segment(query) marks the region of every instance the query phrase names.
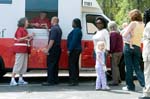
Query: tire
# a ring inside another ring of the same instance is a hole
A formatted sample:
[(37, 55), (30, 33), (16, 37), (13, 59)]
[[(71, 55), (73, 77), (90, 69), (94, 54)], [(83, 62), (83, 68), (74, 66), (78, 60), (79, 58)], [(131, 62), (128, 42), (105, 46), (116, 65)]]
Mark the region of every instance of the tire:
[(0, 78), (4, 76), (2, 75), (5, 75), (6, 74), (4, 61), (3, 60), (2, 56), (0, 56)]

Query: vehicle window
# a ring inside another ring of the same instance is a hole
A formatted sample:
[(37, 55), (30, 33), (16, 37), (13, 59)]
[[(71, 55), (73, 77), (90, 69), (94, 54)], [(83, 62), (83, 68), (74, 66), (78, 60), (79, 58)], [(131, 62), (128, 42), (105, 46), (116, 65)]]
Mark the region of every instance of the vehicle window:
[(88, 14), (87, 16), (86, 14), (86, 19), (87, 33), (90, 34), (95, 34), (98, 29), (97, 28), (95, 22), (96, 17), (100, 16), (101, 15), (96, 15)]
[(0, 0), (0, 4), (12, 4), (12, 0)]

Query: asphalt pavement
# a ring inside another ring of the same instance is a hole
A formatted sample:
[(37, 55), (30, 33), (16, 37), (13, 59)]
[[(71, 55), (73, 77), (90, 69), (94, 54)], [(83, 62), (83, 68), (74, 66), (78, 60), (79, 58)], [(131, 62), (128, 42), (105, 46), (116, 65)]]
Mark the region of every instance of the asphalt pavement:
[(66, 76), (61, 76), (60, 79), (60, 83), (59, 85), (51, 86), (43, 86), (40, 84), (44, 81), (46, 81), (46, 76), (42, 76), (32, 77), (32, 75), (28, 77), (27, 75), (25, 78), (25, 80), (29, 82), (29, 84), (24, 86), (9, 86), (10, 76), (7, 76), (10, 74), (7, 74), (4, 78), (0, 80), (0, 99), (138, 99), (138, 97), (142, 95), (142, 89), (137, 81), (135, 81), (136, 87), (136, 91), (134, 92), (128, 91), (124, 91), (123, 92), (122, 87), (125, 86), (125, 82), (124, 81), (118, 86), (111, 87), (111, 90), (109, 91), (96, 91), (95, 88), (95, 77), (87, 77), (89, 76), (84, 77), (80, 77), (79, 82), (79, 86), (68, 86), (68, 77)]

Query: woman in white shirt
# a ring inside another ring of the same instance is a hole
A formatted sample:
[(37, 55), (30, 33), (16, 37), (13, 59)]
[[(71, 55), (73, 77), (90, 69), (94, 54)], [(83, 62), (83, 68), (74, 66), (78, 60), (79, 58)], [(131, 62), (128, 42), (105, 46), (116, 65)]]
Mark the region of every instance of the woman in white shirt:
[(98, 30), (95, 35), (94, 35), (92, 39), (93, 39), (94, 47), (94, 54), (93, 52), (95, 61), (96, 59), (96, 52), (95, 54), (96, 50), (96, 46), (99, 41), (101, 41), (105, 43), (104, 54), (105, 52), (105, 57), (104, 60), (106, 65), (106, 60), (108, 52), (110, 49), (110, 39), (109, 32), (107, 30), (107, 21), (101, 16), (100, 16), (96, 18), (95, 23)]
[[(97, 44), (97, 42), (101, 41), (105, 41), (104, 42), (106, 46), (105, 49), (106, 57), (107, 55), (107, 54), (110, 49), (110, 36), (108, 31), (107, 30), (107, 23), (106, 19), (105, 19), (101, 16), (100, 16), (96, 18), (95, 22), (96, 26), (98, 29), (98, 30), (95, 35), (94, 35), (92, 39), (93, 39), (94, 46), (94, 50), (95, 52), (95, 48)], [(106, 58), (105, 56), (105, 60), (106, 62)], [(95, 54), (94, 57), (95, 59)]]

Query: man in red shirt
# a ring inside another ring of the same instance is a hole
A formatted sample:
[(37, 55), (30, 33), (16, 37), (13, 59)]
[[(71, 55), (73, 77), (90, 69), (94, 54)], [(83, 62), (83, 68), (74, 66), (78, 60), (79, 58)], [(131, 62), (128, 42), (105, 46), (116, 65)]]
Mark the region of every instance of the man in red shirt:
[(45, 12), (40, 12), (40, 15), (37, 17), (33, 18), (30, 22), (31, 27), (40, 28), (48, 28), (48, 30), (51, 26), (50, 21), (47, 17), (47, 13)]

